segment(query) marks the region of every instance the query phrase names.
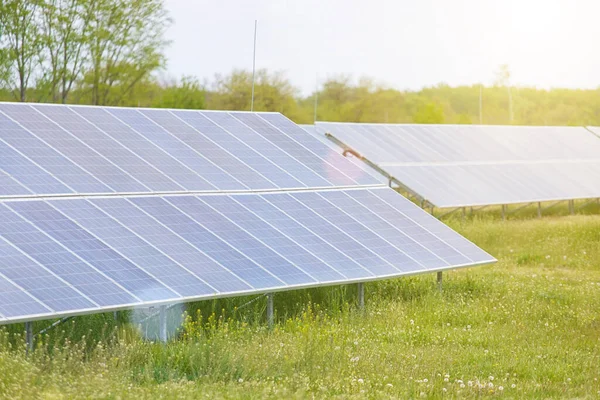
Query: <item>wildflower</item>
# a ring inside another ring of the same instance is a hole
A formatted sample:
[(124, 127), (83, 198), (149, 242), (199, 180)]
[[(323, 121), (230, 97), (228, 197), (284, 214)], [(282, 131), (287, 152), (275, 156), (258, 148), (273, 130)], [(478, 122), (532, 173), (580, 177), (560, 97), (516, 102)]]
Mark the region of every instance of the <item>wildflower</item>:
[(414, 320), (411, 319), (410, 322), (411, 325), (414, 325)]
[(423, 381), (424, 383), (428, 383), (428, 379), (426, 378), (424, 378)]
[(386, 387), (392, 388), (394, 386), (390, 383), (386, 384)]
[(420, 397), (424, 398), (425, 396), (426, 398), (426, 393), (424, 392), (420, 392)]
[(239, 378), (238, 381), (239, 383), (243, 383), (245, 381), (241, 378)]
[(354, 363), (358, 362), (360, 358), (357, 356), (355, 357), (353, 357), (349, 360)]
[(512, 383), (514, 384), (511, 384), (511, 388), (513, 389), (516, 388), (516, 384)]
[(461, 389), (464, 388), (465, 388), (465, 386), (462, 382), (459, 386)]
[(488, 385), (489, 388), (493, 388), (494, 386), (495, 385), (491, 382), (489, 382)]
[(468, 386), (471, 387), (473, 386), (473, 382), (472, 381), (468, 381)]
[(499, 391), (503, 391), (504, 390), (503, 386), (499, 386), (498, 389)]
[(567, 382), (571, 382), (571, 378), (567, 378)]
[(447, 392), (447, 389), (446, 388), (442, 388), (443, 393), (444, 392)]
[(360, 377), (357, 381), (358, 383), (363, 384), (364, 382), (365, 381), (361, 378)]
[(493, 376), (489, 376), (488, 380), (489, 379), (491, 381), (495, 380), (494, 379), (494, 377)]
[(358, 341), (354, 341), (354, 345), (357, 346), (358, 345)]
[(449, 382), (449, 379), (448, 378), (444, 378), (444, 382)]
[(546, 257), (546, 259), (550, 259), (550, 255), (546, 255), (545, 259)]

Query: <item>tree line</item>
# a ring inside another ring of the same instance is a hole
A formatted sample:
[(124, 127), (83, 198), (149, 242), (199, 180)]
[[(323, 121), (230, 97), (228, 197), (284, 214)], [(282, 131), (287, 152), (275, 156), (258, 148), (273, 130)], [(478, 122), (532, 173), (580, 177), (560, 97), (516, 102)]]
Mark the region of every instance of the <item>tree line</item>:
[[(250, 109), (252, 76), (249, 71), (237, 70), (202, 81), (198, 77), (163, 78), (166, 68), (165, 50), (169, 44), (164, 34), (172, 22), (162, 0), (0, 0), (0, 101), (10, 101), (202, 109), (246, 110)], [(558, 89), (546, 90), (523, 87), (511, 87), (508, 68), (503, 65), (494, 84), (483, 87), (478, 85), (452, 87), (442, 84), (415, 91), (398, 90), (366, 78), (355, 81), (349, 77), (341, 76), (330, 78), (320, 84), (319, 90), (304, 97), (283, 72), (259, 70), (256, 75), (254, 109), (260, 111), (279, 111), (299, 123), (311, 123), (315, 120), (334, 121), (405, 123), (508, 124), (539, 125), (600, 125), (600, 89), (592, 90)]]

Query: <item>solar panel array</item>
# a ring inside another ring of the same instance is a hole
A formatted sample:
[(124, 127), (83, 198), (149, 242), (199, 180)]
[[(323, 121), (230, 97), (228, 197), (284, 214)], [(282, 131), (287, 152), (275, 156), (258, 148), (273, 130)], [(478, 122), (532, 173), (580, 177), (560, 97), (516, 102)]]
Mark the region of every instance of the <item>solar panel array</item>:
[(363, 281), (493, 262), (492, 257), (330, 149), (280, 114), (129, 109), (88, 107), (0, 104), (0, 323), (6, 323), (244, 294)]
[(600, 197), (600, 140), (584, 128), (574, 127), (479, 126), (463, 125), (418, 125), (384, 124), (317, 123), (318, 128), (329, 133), (336, 139), (376, 164), (409, 189), (437, 207), (455, 207), (532, 202)]

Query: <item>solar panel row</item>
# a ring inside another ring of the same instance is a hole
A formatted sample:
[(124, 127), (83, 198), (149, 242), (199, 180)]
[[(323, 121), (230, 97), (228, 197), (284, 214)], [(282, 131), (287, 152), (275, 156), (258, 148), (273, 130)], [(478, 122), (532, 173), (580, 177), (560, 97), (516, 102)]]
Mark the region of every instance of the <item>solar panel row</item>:
[(330, 133), (337, 139), (375, 163), (405, 186), (437, 207), (455, 207), (549, 201), (600, 197), (600, 187), (596, 184), (600, 178), (600, 140), (584, 128), (564, 127), (471, 126), (327, 123), (317, 123), (320, 130)]
[(280, 114), (270, 114), (182, 111), (13, 104), (2, 103), (0, 110), (0, 196), (203, 191), (282, 189), (349, 186), (378, 184), (377, 180), (342, 157), (331, 158), (329, 149)]
[(181, 195), (78, 198), (74, 199), (14, 200), (0, 202), (0, 323), (129, 307), (141, 304), (179, 301), (324, 284), (369, 280), (448, 268), (494, 262), (492, 257), (390, 189), (379, 188), (260, 194)]

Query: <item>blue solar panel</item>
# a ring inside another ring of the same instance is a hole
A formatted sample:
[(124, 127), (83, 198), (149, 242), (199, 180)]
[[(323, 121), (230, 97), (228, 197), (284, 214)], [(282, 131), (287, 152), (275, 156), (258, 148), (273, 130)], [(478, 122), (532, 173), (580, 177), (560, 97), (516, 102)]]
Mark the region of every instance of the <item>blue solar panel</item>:
[(493, 258), (335, 152), (277, 113), (208, 112), (14, 104), (0, 104), (0, 323), (243, 294), (360, 281), (491, 262)]

